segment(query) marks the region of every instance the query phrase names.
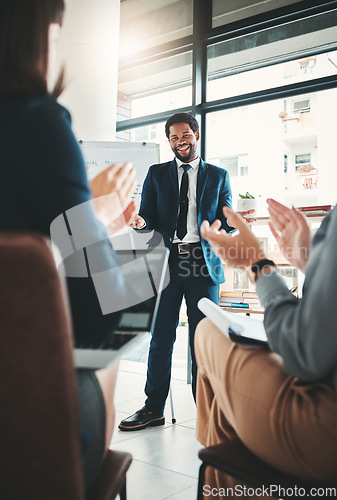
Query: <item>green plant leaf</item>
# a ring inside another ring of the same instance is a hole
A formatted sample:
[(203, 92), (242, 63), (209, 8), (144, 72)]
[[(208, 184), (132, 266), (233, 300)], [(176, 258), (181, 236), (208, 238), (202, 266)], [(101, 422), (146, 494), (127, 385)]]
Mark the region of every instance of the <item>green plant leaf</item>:
[(239, 194), (239, 197), (243, 199), (254, 199), (256, 198), (247, 191), (245, 195), (241, 194)]

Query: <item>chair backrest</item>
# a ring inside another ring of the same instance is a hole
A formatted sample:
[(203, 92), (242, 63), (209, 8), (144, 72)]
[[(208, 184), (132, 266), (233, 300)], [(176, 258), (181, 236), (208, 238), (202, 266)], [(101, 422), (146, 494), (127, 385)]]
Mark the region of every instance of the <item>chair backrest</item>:
[(331, 482), (323, 483), (324, 482), (307, 481), (295, 477), (273, 467), (260, 459), (255, 455), (238, 438), (231, 441), (227, 441), (222, 443), (204, 448), (199, 451), (199, 457), (202, 462), (199, 470), (198, 493), (197, 500), (204, 500), (205, 470), (207, 466), (213, 467), (214, 469), (219, 470), (249, 486), (262, 489), (269, 486), (278, 487), (283, 499), (294, 498), (294, 490), (306, 492), (301, 496), (311, 497), (310, 491), (313, 489), (318, 492), (325, 488), (333, 488), (332, 491), (336, 491), (337, 484), (336, 480)]
[(76, 379), (72, 354), (72, 339), (69, 313), (48, 241), (43, 236), (28, 234), (0, 233), (0, 330), (1, 334), (0, 363), (0, 499), (78, 499), (84, 497), (80, 455), (78, 401)]

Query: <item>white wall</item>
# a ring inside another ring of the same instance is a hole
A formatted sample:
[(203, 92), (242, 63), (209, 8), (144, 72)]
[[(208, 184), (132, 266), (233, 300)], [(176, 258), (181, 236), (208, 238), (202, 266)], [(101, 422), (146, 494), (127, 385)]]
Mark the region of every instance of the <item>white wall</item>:
[(115, 140), (117, 93), (119, 24), (120, 8), (120, 0), (66, 0), (66, 12), (58, 49), (58, 61), (66, 63), (66, 89), (60, 97), (59, 102), (71, 111), (73, 127), (76, 137), (83, 140)]
[[(337, 153), (336, 128), (337, 124), (337, 89), (331, 89), (317, 94), (318, 105), (322, 111), (318, 116), (318, 145), (319, 185), (319, 198), (318, 202), (321, 204), (337, 204), (337, 192), (336, 188), (337, 182), (337, 161), (336, 163)], [(325, 114), (322, 110), (326, 110)]]

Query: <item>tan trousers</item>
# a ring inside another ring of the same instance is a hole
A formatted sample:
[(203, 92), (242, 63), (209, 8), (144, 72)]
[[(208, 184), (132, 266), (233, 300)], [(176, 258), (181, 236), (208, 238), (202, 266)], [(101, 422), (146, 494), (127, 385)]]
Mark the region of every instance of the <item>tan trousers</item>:
[[(251, 451), (263, 460), (281, 470), (304, 479), (332, 481), (335, 477), (337, 466), (337, 394), (330, 381), (309, 383), (303, 383), (284, 372), (281, 356), (262, 349), (247, 349), (237, 345), (227, 338), (207, 319), (202, 319), (197, 328), (195, 338), (195, 349), (198, 368), (197, 393), (197, 438), (204, 446), (208, 446), (230, 440), (238, 436)], [(232, 487), (239, 483), (209, 467), (206, 470), (206, 485), (217, 488)]]

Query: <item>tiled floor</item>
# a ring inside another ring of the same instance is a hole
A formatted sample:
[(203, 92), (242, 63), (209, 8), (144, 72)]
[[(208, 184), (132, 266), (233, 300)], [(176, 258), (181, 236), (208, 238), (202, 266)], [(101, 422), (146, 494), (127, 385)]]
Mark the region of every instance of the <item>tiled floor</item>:
[(129, 354), (127, 359), (121, 360), (117, 383), (115, 402), (116, 412), (116, 428), (111, 445), (113, 449), (131, 452), (133, 461), (127, 476), (127, 492), (129, 500), (195, 500), (197, 495), (197, 481), (199, 465), (198, 451), (202, 446), (197, 442), (195, 433), (196, 419), (196, 412), (190, 386), (186, 382), (187, 336), (187, 326), (179, 326), (173, 361), (172, 386), (176, 424), (172, 424), (170, 404), (168, 399), (165, 413), (166, 421), (165, 426), (155, 427), (135, 432), (123, 432), (116, 429), (119, 421), (142, 407), (144, 403), (144, 387), (146, 375), (146, 359), (149, 339), (147, 339)]

